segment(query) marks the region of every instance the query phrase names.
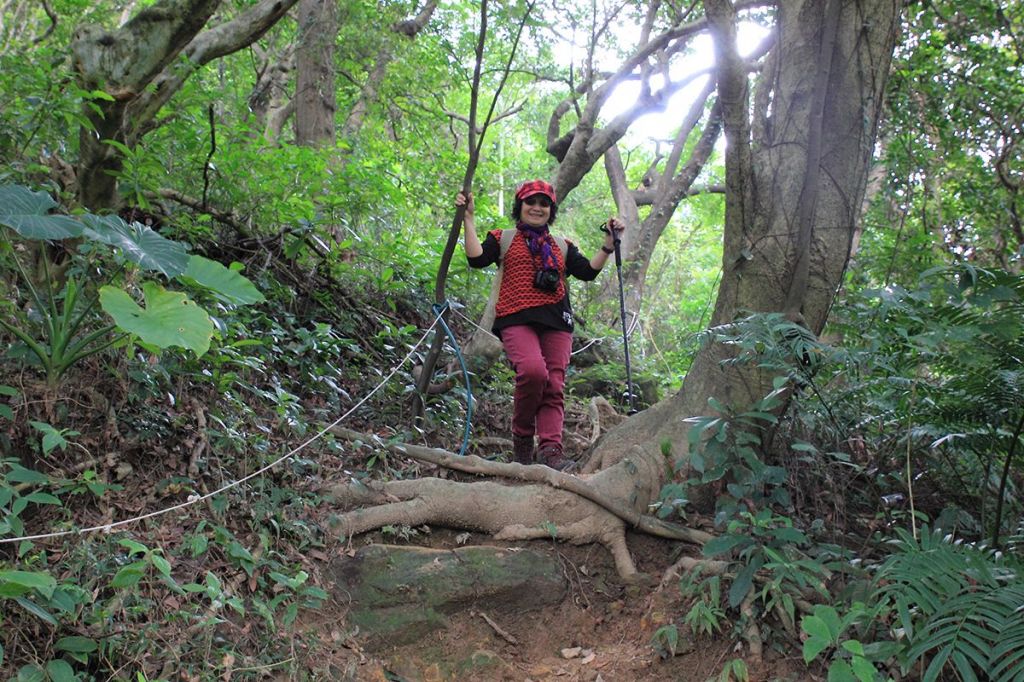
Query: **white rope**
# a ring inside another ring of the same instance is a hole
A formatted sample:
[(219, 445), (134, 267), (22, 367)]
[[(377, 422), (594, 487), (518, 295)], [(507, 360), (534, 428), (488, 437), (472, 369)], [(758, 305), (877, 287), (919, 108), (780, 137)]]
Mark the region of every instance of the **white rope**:
[(420, 339), (403, 359), (381, 382), (343, 415), (292, 450), (271, 463), (244, 477), (225, 485), (214, 491), (201, 496), (192, 496), (184, 502), (162, 509), (121, 521), (79, 529), (12, 538), (1, 538), (0, 544), (38, 540), (73, 535), (82, 535), (98, 531), (109, 532), (114, 529), (184, 508), (211, 498), (258, 476), (287, 460), (319, 439), (331, 429), (349, 416), (385, 385), (412, 356), (415, 351), (425, 340), (440, 318), (439, 314)]
[(463, 313), (457, 308), (449, 308), (460, 317), (467, 322), (472, 326), (490, 336), (498, 340), (498, 338), (493, 332), (484, 328)]

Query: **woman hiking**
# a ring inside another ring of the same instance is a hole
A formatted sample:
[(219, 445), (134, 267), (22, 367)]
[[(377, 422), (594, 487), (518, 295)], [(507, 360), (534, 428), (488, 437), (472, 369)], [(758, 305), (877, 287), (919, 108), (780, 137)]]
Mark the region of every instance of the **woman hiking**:
[(512, 418), (513, 460), (522, 464), (541, 463), (557, 470), (564, 470), (576, 464), (564, 456), (562, 441), (564, 410), (564, 382), (572, 345), (573, 317), (566, 278), (570, 275), (584, 281), (594, 280), (614, 251), (614, 240), (624, 227), (616, 218), (610, 218), (604, 244), (592, 258), (586, 258), (572, 242), (552, 235), (550, 230), (557, 213), (557, 198), (553, 186), (541, 180), (531, 180), (520, 185), (515, 192), (512, 217), (516, 224), (514, 231), (490, 230), (482, 244), (475, 230), (473, 197), (459, 192), (455, 200), (455, 206), (465, 206), (465, 251), (470, 267), (481, 268), (497, 263), (503, 269), (495, 310), (493, 333), (499, 337), (515, 373), (514, 405)]

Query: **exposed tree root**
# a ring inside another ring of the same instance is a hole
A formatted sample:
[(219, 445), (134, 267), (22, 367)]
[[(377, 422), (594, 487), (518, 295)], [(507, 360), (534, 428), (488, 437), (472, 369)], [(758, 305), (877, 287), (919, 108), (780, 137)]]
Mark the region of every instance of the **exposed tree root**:
[(753, 605), (755, 598), (755, 590), (750, 590), (740, 605), (740, 611), (746, 619), (746, 628), (744, 632), (744, 637), (747, 641), (750, 649), (750, 656), (757, 665), (763, 662), (763, 641), (760, 628), (753, 612)]
[(665, 571), (659, 585), (660, 590), (666, 589), (672, 581), (681, 577), (683, 573), (695, 570), (699, 568), (704, 574), (711, 575), (724, 575), (730, 566), (729, 562), (716, 560), (700, 559), (688, 556), (683, 556), (674, 564)]
[[(592, 432), (588, 444), (592, 449), (596, 444), (602, 435), (624, 419), (605, 398), (598, 396), (591, 400), (588, 410), (592, 423)], [(610, 451), (606, 449), (595, 451), (581, 470), (581, 474), (590, 474), (615, 463), (606, 456)]]
[[(343, 506), (373, 505), (343, 513), (335, 519), (336, 529), (350, 536), (388, 525), (410, 525), (433, 524), (486, 532), (503, 541), (554, 538), (577, 544), (600, 542), (611, 552), (621, 578), (634, 581), (639, 577), (625, 542), (626, 525), (657, 536), (703, 544), (711, 535), (658, 520), (642, 513), (659, 492), (665, 470), (665, 460), (636, 448), (613, 467), (583, 479), (541, 466), (496, 463), (473, 456), (460, 457), (446, 451), (407, 444), (386, 444), (392, 452), (462, 472), (510, 478), (541, 484), (512, 486), (492, 481), (464, 483), (432, 478), (364, 484), (354, 482), (333, 487), (334, 499)], [(345, 439), (372, 440), (371, 436), (336, 427), (331, 432)]]

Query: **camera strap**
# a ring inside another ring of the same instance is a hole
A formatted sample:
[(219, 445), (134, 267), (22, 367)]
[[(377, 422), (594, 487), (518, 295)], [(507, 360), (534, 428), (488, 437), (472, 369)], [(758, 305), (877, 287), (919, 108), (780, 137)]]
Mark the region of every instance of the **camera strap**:
[[(497, 272), (493, 280), (489, 299), (484, 314), (482, 326), (489, 330), (494, 318), (494, 312), (501, 286), (504, 268), (504, 259), (518, 230), (512, 227), (511, 229), (502, 229), (499, 244), (499, 255)], [(554, 240), (560, 251), (564, 266), (567, 252), (567, 243), (564, 237), (552, 235)]]

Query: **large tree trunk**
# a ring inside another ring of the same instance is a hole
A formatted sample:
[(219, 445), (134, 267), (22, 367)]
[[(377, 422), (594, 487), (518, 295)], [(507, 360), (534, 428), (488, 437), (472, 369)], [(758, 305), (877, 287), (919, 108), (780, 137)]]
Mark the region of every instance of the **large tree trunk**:
[[(785, 313), (819, 334), (839, 286), (855, 239), (881, 110), (883, 91), (898, 33), (900, 5), (896, 0), (782, 0), (778, 5), (778, 39), (758, 81), (751, 118), (746, 64), (735, 52), (735, 13), (727, 0), (706, 0), (705, 5), (715, 33), (720, 99), (727, 142), (726, 168), (727, 190), (722, 281), (711, 325), (730, 323), (744, 311)], [(727, 349), (715, 343), (698, 353), (679, 393), (625, 422), (602, 443), (601, 449), (615, 452), (628, 443), (657, 449), (663, 441), (670, 441), (677, 456), (686, 454), (686, 417), (709, 413), (708, 397), (739, 409), (766, 395), (771, 377), (720, 362), (728, 357)]]
[(336, 89), (334, 63), (334, 50), (337, 33), (337, 13), (336, 0), (300, 0), (298, 9), (299, 17), (299, 33), (296, 52), (296, 86), (294, 120), (296, 144), (306, 146), (320, 146), (333, 145), (335, 138)]
[(271, 144), (278, 144), (284, 124), (294, 112), (294, 100), (289, 94), (290, 75), (295, 69), (294, 45), (290, 45), (280, 54), (263, 51), (254, 43), (252, 51), (260, 66), (257, 72), (257, 80), (248, 99), (249, 108), (256, 122), (256, 127), (262, 129), (264, 140)]

